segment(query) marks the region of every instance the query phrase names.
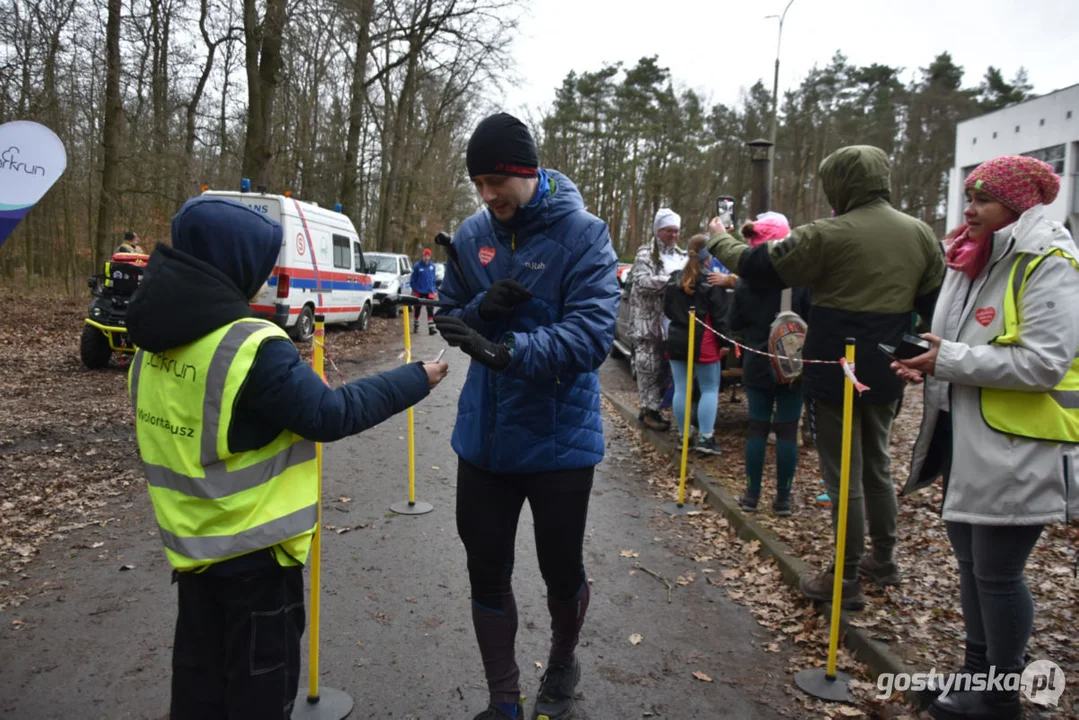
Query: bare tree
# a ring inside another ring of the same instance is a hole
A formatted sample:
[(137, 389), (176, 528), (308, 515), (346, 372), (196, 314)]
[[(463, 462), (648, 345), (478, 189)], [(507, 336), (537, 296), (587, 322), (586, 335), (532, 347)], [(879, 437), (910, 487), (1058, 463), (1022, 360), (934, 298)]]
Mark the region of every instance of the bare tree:
[(99, 204), (96, 240), (93, 257), (93, 265), (98, 265), (109, 255), (111, 234), (116, 200), (118, 153), (122, 116), (119, 84), (121, 67), (120, 48), (120, 30), (121, 0), (108, 0), (108, 15), (106, 35), (106, 65), (105, 110), (102, 134), (103, 155), (102, 168), (102, 181)]
[(260, 24), (255, 0), (243, 0), (243, 17), (248, 95), (247, 130), (244, 149), (242, 173), (259, 185), (269, 185), (270, 160), (273, 156), (272, 135), (274, 102), (282, 63), (282, 40), (287, 18), (285, 0), (267, 0), (265, 15)]

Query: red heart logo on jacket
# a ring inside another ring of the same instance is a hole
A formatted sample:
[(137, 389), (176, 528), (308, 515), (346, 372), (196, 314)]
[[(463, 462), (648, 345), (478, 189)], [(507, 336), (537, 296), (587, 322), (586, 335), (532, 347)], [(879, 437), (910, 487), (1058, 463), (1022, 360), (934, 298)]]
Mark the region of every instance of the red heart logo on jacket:
[(496, 252), (494, 248), (484, 246), (480, 248), (478, 253), (479, 259), (482, 265), (485, 266), (493, 260)]
[(975, 316), (976, 320), (987, 328), (994, 319), (996, 315), (996, 310), (992, 307), (984, 307), (986, 308), (981, 308), (976, 311)]

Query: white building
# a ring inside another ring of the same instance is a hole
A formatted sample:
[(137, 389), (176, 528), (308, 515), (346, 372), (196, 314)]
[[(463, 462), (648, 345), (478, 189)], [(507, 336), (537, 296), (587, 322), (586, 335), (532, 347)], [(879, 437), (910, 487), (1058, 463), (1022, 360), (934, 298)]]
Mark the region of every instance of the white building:
[(965, 201), (963, 184), (968, 174), (980, 163), (1003, 155), (1029, 155), (1052, 164), (1061, 179), (1061, 189), (1057, 199), (1049, 206), (1050, 218), (1068, 224), (1074, 234), (1079, 228), (1079, 84), (957, 124), (955, 166), (950, 173), (946, 221), (948, 231), (962, 224)]

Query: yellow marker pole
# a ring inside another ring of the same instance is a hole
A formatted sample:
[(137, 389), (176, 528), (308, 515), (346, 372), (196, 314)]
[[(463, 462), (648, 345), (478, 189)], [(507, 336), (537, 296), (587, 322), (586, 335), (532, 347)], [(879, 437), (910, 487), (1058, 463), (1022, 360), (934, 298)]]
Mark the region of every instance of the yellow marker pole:
[[(319, 684), (320, 607), (321, 573), (321, 554), (322, 518), (321, 503), (323, 484), (323, 443), (315, 443), (318, 484), (317, 519), (310, 554), (309, 653), (309, 684), (305, 702), (299, 702), (304, 693), (303, 689), (299, 690), (292, 715), (292, 720), (341, 720), (351, 713), (354, 701), (346, 692)], [(325, 347), (325, 327), (324, 316), (320, 314), (315, 317), (312, 353), (312, 368), (325, 383), (324, 369)]]
[[(826, 677), (831, 680), (835, 680), (836, 672), (842, 588), (845, 565), (845, 553), (849, 492), (852, 434), (854, 385), (844, 373), (843, 427), (842, 436), (841, 477), (836, 547), (829, 642), (829, 651)], [(848, 365), (853, 367), (855, 360), (855, 346), (853, 340), (848, 338), (845, 355)]]
[[(411, 405), (407, 410), (408, 422), (407, 440), (408, 444), (408, 470), (409, 476), (408, 499), (409, 505), (415, 505), (415, 466), (414, 409)], [(405, 357), (406, 364), (412, 362), (411, 349), (410, 320), (410, 309), (406, 306), (403, 313), (404, 327)]]
[(694, 359), (695, 353), (695, 307), (690, 307), (688, 316), (689, 320), (688, 337), (686, 394), (683, 424), (680, 476), (677, 499), (676, 503), (663, 505), (662, 509), (669, 514), (676, 515), (685, 514), (684, 502), (689, 441), (689, 429), (691, 420)]
[[(794, 677), (795, 685), (812, 697), (827, 701), (851, 703), (853, 699), (849, 689), (852, 678), (848, 673), (837, 670), (837, 658), (840, 627), (842, 592), (848, 511), (852, 436), (854, 384), (844, 371), (843, 426), (841, 452), (841, 473), (839, 497), (831, 500), (839, 502), (836, 535), (836, 550), (830, 620), (828, 657), (825, 669), (814, 667), (797, 672)], [(846, 338), (845, 360), (853, 369), (855, 358), (855, 339)]]
[[(322, 443), (316, 443), (316, 460), (318, 476), (318, 488), (317, 521), (311, 547), (310, 612), (309, 635), (309, 677), (308, 702), (317, 702), (319, 695), (319, 683), (320, 590), (322, 510), (321, 506), (322, 490), (322, 468), (323, 448)], [(324, 348), (325, 326), (323, 316), (318, 316), (315, 323), (312, 353), (312, 368), (325, 382), (324, 367)]]
[[(391, 511), (398, 514), (415, 515), (424, 514), (432, 510), (433, 506), (425, 502), (417, 502), (415, 496), (415, 446), (414, 407), (409, 407), (407, 411), (408, 479), (408, 502), (396, 502), (390, 506)], [(403, 315), (404, 328), (405, 360), (406, 364), (412, 362), (411, 327), (411, 316), (410, 309), (406, 304)]]

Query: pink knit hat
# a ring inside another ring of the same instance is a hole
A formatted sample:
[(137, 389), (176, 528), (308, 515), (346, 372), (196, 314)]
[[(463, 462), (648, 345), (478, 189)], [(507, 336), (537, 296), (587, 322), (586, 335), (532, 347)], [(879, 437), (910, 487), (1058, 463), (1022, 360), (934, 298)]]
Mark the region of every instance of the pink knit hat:
[(767, 212), (759, 215), (757, 219), (751, 223), (752, 229), (752, 237), (748, 238), (750, 246), (755, 247), (766, 242), (785, 239), (791, 231), (787, 218), (779, 212)]
[(975, 168), (965, 181), (965, 188), (987, 193), (1012, 210), (1020, 214), (1039, 204), (1050, 204), (1057, 196), (1060, 186), (1060, 180), (1050, 165), (1034, 158), (1022, 156), (1004, 156), (986, 162)]

